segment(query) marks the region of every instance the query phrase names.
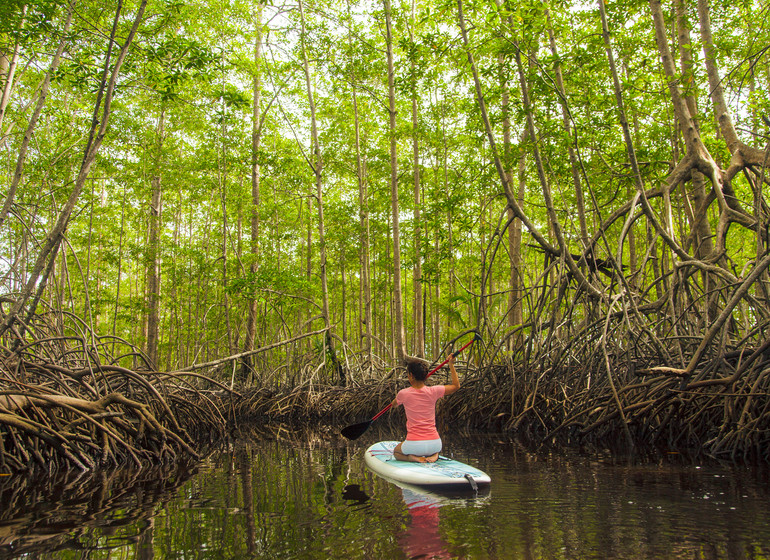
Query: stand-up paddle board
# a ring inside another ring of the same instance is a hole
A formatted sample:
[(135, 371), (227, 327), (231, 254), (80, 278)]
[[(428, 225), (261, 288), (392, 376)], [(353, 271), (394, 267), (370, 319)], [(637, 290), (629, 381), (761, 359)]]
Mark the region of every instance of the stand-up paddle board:
[(365, 463), (374, 472), (384, 477), (396, 481), (423, 487), (450, 488), (474, 488), (488, 486), (492, 480), (487, 474), (476, 468), (461, 462), (441, 456), (435, 463), (422, 463), (401, 461), (394, 458), (393, 451), (399, 441), (384, 441), (373, 444), (365, 451)]

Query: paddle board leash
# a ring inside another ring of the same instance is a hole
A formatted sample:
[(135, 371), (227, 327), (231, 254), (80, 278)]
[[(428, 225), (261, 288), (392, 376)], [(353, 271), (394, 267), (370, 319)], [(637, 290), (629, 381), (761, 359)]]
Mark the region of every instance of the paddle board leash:
[(478, 486), (475, 480), (471, 474), (467, 472), (464, 476), (468, 481), (469, 482), (471, 487), (476, 495), (478, 492)]

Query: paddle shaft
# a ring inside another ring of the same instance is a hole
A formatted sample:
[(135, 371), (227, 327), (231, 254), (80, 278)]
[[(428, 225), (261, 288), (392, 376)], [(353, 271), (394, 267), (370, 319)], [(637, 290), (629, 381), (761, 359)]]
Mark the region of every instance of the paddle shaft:
[[(475, 337), (458, 350), (456, 352), (452, 353), (450, 357), (440, 364), (433, 369), (427, 374), (426, 379), (432, 375), (437, 371), (443, 367), (450, 361), (451, 357), (455, 357), (458, 355), (476, 341), (477, 337)], [(389, 404), (373, 417), (370, 422), (374, 421), (385, 413), (392, 408), (392, 402)]]

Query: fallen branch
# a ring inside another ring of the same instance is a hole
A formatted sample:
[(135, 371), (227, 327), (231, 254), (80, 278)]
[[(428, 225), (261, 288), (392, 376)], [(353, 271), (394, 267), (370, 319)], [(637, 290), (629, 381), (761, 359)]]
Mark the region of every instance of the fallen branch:
[(320, 330), (307, 333), (288, 339), (265, 346), (249, 351), (240, 353), (216, 360), (200, 364), (194, 364), (185, 368), (168, 373), (171, 374), (182, 373), (202, 369), (215, 367), (225, 363), (239, 360), (243, 358), (267, 351), (277, 347), (292, 343), (305, 338), (318, 335), (325, 332), (330, 329), (328, 327)]

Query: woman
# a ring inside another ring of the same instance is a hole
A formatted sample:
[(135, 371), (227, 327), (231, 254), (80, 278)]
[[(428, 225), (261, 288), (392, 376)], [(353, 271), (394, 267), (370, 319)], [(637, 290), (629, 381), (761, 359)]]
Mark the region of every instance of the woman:
[(442, 447), (442, 442), (435, 425), (435, 405), (438, 399), (456, 392), (460, 387), (459, 379), (454, 364), (456, 358), (453, 353), (448, 360), (451, 377), (451, 384), (443, 385), (427, 386), (425, 382), (428, 374), (428, 365), (425, 361), (414, 358), (407, 359), (407, 373), (410, 387), (400, 390), (393, 401), (392, 406), (404, 405), (407, 418), (407, 435), (406, 440), (398, 444), (394, 450), (394, 457), (399, 460), (417, 462), (435, 462)]

